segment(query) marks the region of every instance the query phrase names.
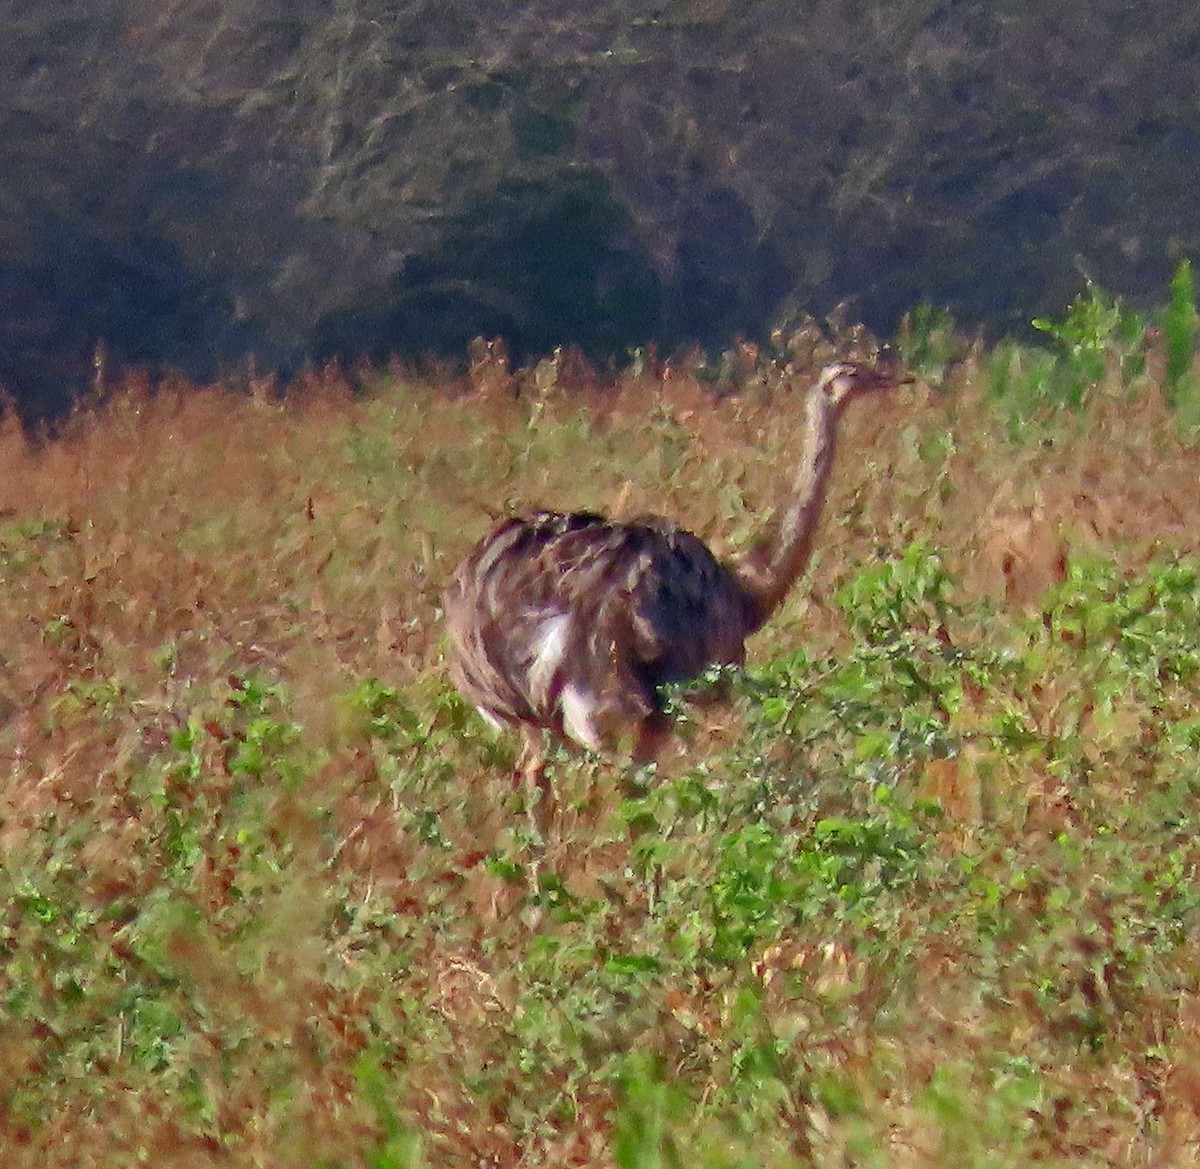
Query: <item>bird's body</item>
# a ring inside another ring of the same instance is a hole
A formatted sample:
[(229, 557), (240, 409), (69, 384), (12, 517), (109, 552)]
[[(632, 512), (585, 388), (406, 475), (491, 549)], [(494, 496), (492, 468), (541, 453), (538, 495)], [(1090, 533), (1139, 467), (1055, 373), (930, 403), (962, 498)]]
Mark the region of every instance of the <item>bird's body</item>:
[(748, 598), (734, 575), (692, 534), (656, 517), (617, 523), (594, 513), (540, 513), (506, 521), (475, 547), (458, 572), (444, 602), (455, 650), (454, 675), (460, 689), (493, 724), (538, 726), (597, 751), (630, 729), (661, 713), (661, 686), (694, 678), (712, 664), (740, 664), (744, 658), (744, 638), (752, 617)]
[(845, 402), (857, 391), (882, 388), (901, 380), (891, 370), (841, 363), (823, 369), (810, 397), (805, 445), (791, 499), (774, 527), (736, 564), (719, 560), (698, 537), (658, 516), (618, 522), (594, 513), (541, 512), (504, 521), (474, 547), (458, 569), (444, 597), (454, 679), (461, 692), (491, 724), (519, 729), (525, 744), (517, 769), (531, 789), (540, 787), (544, 812), (551, 803), (542, 750), (542, 732), (596, 750), (610, 749), (630, 737), (638, 760), (652, 757), (665, 728), (661, 687), (695, 678), (711, 665), (742, 665), (746, 638), (766, 621), (806, 566), (832, 460), (836, 425)]

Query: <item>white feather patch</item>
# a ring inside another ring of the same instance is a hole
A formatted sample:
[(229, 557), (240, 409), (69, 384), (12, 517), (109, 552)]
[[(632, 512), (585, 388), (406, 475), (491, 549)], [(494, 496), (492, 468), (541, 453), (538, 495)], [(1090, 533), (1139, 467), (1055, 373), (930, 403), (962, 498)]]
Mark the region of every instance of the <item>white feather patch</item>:
[(535, 656), (529, 668), (528, 678), (530, 694), (536, 706), (541, 705), (545, 700), (566, 652), (571, 619), (570, 614), (558, 614), (545, 620), (541, 627), (536, 643)]
[(596, 702), (592, 695), (570, 683), (563, 689), (560, 700), (563, 716), (563, 724), (566, 734), (577, 743), (597, 751), (601, 749), (600, 739), (592, 720), (594, 715)]

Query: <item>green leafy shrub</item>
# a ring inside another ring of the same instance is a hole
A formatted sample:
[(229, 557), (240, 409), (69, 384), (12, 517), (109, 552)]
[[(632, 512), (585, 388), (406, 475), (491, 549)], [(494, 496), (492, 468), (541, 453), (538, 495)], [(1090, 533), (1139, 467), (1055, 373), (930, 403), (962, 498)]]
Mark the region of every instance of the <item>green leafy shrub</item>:
[(1049, 335), (1060, 363), (1056, 380), (1063, 403), (1075, 409), (1081, 405), (1089, 388), (1101, 382), (1111, 370), (1115, 372), (1124, 387), (1144, 366), (1144, 325), (1138, 315), (1116, 298), (1110, 297), (1089, 280), (1085, 291), (1075, 297), (1062, 319), (1036, 318), (1031, 322), (1034, 328)]
[(1197, 421), (1196, 414), (1200, 392), (1191, 369), (1195, 353), (1197, 333), (1200, 323), (1195, 300), (1194, 285), (1190, 261), (1184, 260), (1178, 266), (1170, 283), (1169, 301), (1161, 316), (1161, 324), (1165, 342), (1166, 354), (1164, 377), (1164, 388), (1167, 398), (1177, 409), (1185, 414), (1185, 424), (1192, 425)]
[(904, 317), (897, 332), (896, 345), (907, 367), (932, 385), (940, 385), (944, 380), (951, 365), (967, 351), (967, 345), (957, 332), (955, 320), (948, 310), (935, 307), (927, 302), (919, 305)]

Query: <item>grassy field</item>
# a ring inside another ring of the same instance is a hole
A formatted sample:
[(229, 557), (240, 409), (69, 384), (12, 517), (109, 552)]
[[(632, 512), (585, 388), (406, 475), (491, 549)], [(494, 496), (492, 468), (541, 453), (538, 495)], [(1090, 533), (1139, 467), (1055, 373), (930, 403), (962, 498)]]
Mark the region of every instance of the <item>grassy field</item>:
[(727, 705), (680, 702), (680, 734), (638, 798), (625, 798), (616, 766), (593, 758), (556, 760), (562, 815), (544, 850), (530, 840), (509, 777), (515, 744), (491, 734), (447, 684), (437, 598), (455, 562), (500, 513), (536, 504), (670, 514), (727, 552), (743, 547), (784, 491), (801, 437), (803, 381), (823, 356), (816, 343), (792, 347), (793, 371), (744, 349), (719, 368), (640, 361), (604, 385), (573, 361), (547, 361), (513, 379), (483, 358), (470, 375), (312, 371), (281, 402), (266, 382), (216, 388), (124, 385), (38, 446), (10, 419), (0, 439), (0, 1156), (7, 1169), (98, 1166), (657, 1167), (1191, 1165), (1200, 1154), (1200, 818), (1200, 557), (1200, 455), (1190, 433), (1177, 353), (1146, 354), (1115, 323), (1092, 353), (1058, 330), (1059, 353), (955, 343), (928, 315), (904, 341), (919, 383), (852, 409), (809, 578), (761, 635)]

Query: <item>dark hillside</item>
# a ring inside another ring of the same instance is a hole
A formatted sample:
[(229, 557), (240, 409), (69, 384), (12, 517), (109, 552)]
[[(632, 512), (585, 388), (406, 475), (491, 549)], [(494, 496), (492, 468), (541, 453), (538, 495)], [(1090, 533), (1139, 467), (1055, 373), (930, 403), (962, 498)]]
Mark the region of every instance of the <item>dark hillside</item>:
[(566, 342), (598, 355), (648, 341), (722, 344), (802, 307), (822, 314), (848, 298), (855, 316), (885, 330), (920, 300), (946, 305), (963, 320), (1005, 331), (1062, 306), (1086, 276), (1138, 302), (1158, 295), (1173, 264), (1200, 244), (1194, 185), (1200, 141), (1192, 109), (1200, 81), (1200, 10), (1179, 0), (1155, 4), (1153, 20), (1124, 1), (832, 0), (637, 4), (444, 0), (427, 3), (109, 0), (89, 5), (5, 0), (0, 17), (7, 43), (0, 69), (0, 377), (34, 415), (57, 411), (85, 377), (98, 338), (119, 358), (179, 366), (202, 378), (250, 353), (274, 368), (333, 353), (460, 351), (472, 334), (503, 333), (527, 357)]

